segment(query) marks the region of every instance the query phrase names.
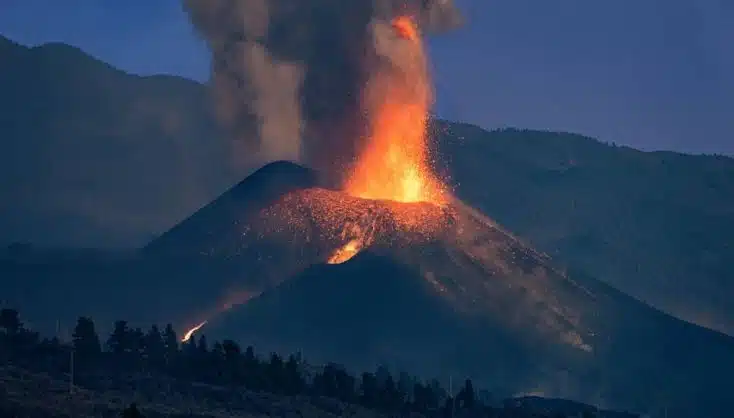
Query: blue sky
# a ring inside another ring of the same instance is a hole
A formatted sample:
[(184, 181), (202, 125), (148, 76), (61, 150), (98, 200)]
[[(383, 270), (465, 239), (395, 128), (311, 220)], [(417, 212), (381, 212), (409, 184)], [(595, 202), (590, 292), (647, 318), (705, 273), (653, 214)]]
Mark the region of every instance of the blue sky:
[[(475, 123), (488, 128), (511, 126), (571, 131), (639, 148), (734, 154), (734, 0), (458, 0), (467, 17), (467, 26), (453, 33), (430, 41), (438, 92), (437, 111), (441, 116)], [(204, 44), (195, 37), (177, 0), (76, 0), (69, 2), (54, 0), (1, 0), (0, 5), (0, 33), (27, 45), (59, 40), (75, 45), (118, 67), (139, 74), (168, 73), (205, 81), (208, 76), (208, 57)]]

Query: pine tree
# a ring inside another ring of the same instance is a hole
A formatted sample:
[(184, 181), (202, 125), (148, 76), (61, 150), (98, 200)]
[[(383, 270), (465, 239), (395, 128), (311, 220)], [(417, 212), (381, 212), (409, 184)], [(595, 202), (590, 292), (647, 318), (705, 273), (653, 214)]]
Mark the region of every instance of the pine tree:
[(302, 393), (305, 388), (305, 382), (301, 372), (299, 362), (295, 355), (290, 355), (284, 366), (285, 392), (288, 395), (294, 395)]
[(385, 410), (390, 412), (398, 410), (402, 404), (403, 399), (400, 399), (400, 395), (397, 389), (397, 386), (392, 376), (388, 373), (384, 383), (380, 391), (380, 401), (381, 407)]
[(192, 361), (196, 358), (198, 351), (197, 342), (196, 338), (192, 337), (186, 341), (181, 344), (181, 350), (182, 354), (184, 354), (188, 361)]
[(149, 330), (145, 336), (144, 343), (144, 357), (149, 363), (155, 367), (157, 367), (163, 364), (165, 359), (165, 353), (166, 349), (164, 340), (159, 329), (155, 324)]
[(327, 364), (321, 371), (314, 376), (313, 389), (316, 395), (334, 398), (337, 398), (338, 394), (338, 389), (336, 375), (336, 367), (332, 364)]
[(146, 343), (145, 333), (139, 327), (130, 331), (129, 335), (130, 341), (130, 347), (129, 351), (135, 360), (142, 360), (146, 349), (145, 345)]
[(122, 320), (119, 320), (114, 323), (113, 330), (107, 341), (107, 347), (110, 352), (115, 355), (120, 356), (131, 352), (132, 348), (131, 336), (131, 332), (126, 321)]
[(178, 354), (179, 350), (179, 341), (176, 333), (171, 324), (169, 322), (165, 328), (162, 336), (164, 348), (164, 363), (168, 366), (172, 365), (176, 358)]
[(242, 355), (241, 350), (239, 346), (235, 341), (227, 339), (222, 342), (222, 347), (225, 361), (229, 364), (234, 364), (240, 360)]
[(242, 362), (243, 364), (242, 371), (244, 375), (244, 383), (247, 388), (257, 390), (263, 388), (263, 379), (261, 375), (261, 370), (260, 363), (256, 355), (252, 346), (248, 346), (245, 351)]
[(4, 308), (0, 310), (0, 331), (10, 336), (19, 334), (23, 327), (22, 323), (20, 319), (18, 311), (14, 309)]
[(255, 354), (254, 349), (252, 346), (248, 346), (245, 351), (244, 358), (244, 362), (249, 366), (253, 366), (257, 363), (257, 359)]
[(419, 382), (415, 382), (413, 389), (413, 399), (412, 403), (415, 410), (419, 412), (424, 413), (430, 410), (433, 405), (431, 405), (431, 388)]
[(101, 352), (101, 344), (92, 319), (85, 317), (79, 317), (72, 336), (72, 341), (76, 356), (77, 359), (81, 361), (91, 360), (99, 356)]
[(364, 372), (361, 377), (359, 396), (360, 402), (363, 405), (369, 408), (378, 406), (380, 394), (379, 393), (379, 387), (375, 374)]
[(464, 409), (473, 409), (476, 405), (476, 394), (474, 390), (473, 385), (470, 379), (466, 379), (464, 385), (461, 390), (457, 396), (457, 408)]
[(271, 353), (270, 359), (266, 369), (268, 388), (275, 393), (283, 393), (284, 375), (284, 364), (282, 359), (277, 353)]
[(406, 402), (412, 401), (413, 389), (415, 381), (407, 372), (400, 372), (399, 375), (397, 385), (397, 389), (400, 393), (403, 400)]
[(336, 397), (341, 400), (348, 403), (354, 402), (357, 398), (355, 387), (356, 379), (346, 371), (345, 367), (335, 367), (335, 379), (337, 391)]
[(229, 383), (234, 384), (243, 383), (242, 366), (242, 354), (239, 346), (235, 341), (227, 339), (221, 343), (221, 347), (222, 367), (227, 371), (223, 374), (223, 378)]
[(207, 364), (213, 373), (211, 373), (212, 379), (219, 383), (227, 382), (228, 383), (232, 381), (233, 370), (225, 365), (225, 353), (223, 343), (216, 341), (209, 352)]
[[(198, 341), (197, 348), (198, 355), (202, 358), (205, 357), (209, 350), (208, 349), (208, 343), (205, 335), (201, 335), (201, 336)], [(192, 340), (194, 339), (192, 336)]]

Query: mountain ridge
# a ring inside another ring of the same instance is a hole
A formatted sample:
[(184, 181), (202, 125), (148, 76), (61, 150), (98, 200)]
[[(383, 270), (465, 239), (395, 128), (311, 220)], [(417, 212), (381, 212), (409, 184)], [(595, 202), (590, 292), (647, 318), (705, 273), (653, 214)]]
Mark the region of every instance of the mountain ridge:
[[(128, 76), (75, 48), (56, 45), (29, 48), (0, 37), (0, 56), (7, 65), (0, 75), (4, 95), (0, 100), (0, 177), (11, 180), (0, 183), (0, 243), (22, 242), (61, 247), (139, 247), (150, 241), (227, 189), (258, 165), (236, 153), (217, 128), (203, 85), (173, 76)], [(524, 130), (486, 131), (472, 125), (434, 121), (440, 165), (447, 166), (457, 194), (542, 251), (602, 279), (641, 300), (699, 324), (734, 334), (734, 308), (727, 300), (734, 292), (734, 267), (725, 261), (734, 258), (728, 239), (734, 232), (734, 158), (641, 151), (589, 141), (583, 136)], [(41, 66), (38, 56), (63, 55)], [(52, 71), (56, 62), (64, 62), (61, 73)]]

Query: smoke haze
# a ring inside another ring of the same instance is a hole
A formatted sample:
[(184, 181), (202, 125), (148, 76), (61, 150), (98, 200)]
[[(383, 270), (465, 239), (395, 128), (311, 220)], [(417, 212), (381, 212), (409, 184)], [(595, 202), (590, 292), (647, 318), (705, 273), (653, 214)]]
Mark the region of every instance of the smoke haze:
[(423, 32), (439, 33), (460, 25), (461, 18), (452, 0), (183, 0), (183, 6), (198, 34), (206, 40), (212, 56), (211, 83), (220, 121), (241, 154), (235, 157), (262, 162), (284, 159), (299, 162), (320, 170), (332, 182), (340, 183), (347, 167), (361, 148), (368, 117), (362, 107), (361, 95), (370, 73), (386, 60), (399, 67), (406, 59), (404, 41), (394, 34), (378, 39), (374, 29), (400, 15), (414, 17)]

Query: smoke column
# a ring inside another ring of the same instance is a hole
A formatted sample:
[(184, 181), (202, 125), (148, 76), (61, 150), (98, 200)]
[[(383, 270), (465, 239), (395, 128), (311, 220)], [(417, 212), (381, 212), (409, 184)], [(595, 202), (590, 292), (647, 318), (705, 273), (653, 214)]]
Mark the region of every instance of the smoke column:
[[(348, 166), (361, 150), (368, 116), (361, 106), (360, 95), (372, 69), (387, 54), (398, 54), (401, 48), (382, 48), (377, 52), (372, 28), (381, 22), (390, 22), (395, 16), (410, 16), (417, 21), (423, 32), (440, 32), (458, 26), (461, 20), (452, 0), (183, 0), (183, 6), (197, 32), (207, 43), (211, 53), (211, 83), (220, 122), (243, 155), (237, 157), (250, 161), (266, 162), (281, 159), (296, 161), (320, 170), (330, 182), (341, 183)], [(396, 56), (389, 59), (399, 64), (401, 57)]]

